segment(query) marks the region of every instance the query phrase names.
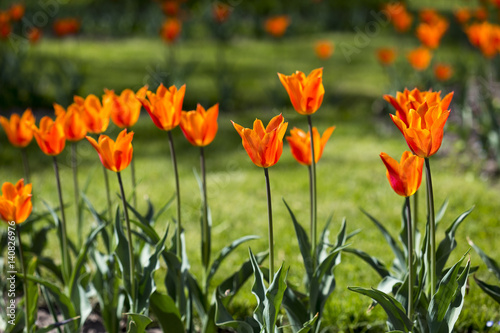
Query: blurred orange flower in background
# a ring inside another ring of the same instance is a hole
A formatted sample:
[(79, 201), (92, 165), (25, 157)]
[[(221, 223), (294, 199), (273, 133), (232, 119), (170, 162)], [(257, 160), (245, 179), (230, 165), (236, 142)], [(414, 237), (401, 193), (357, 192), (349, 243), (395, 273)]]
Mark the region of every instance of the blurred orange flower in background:
[(288, 123), (283, 121), (285, 120), (281, 114), (271, 119), (266, 128), (264, 128), (262, 121), (258, 119), (254, 120), (253, 129), (245, 128), (231, 121), (234, 127), (242, 139), (242, 144), (253, 163), (259, 167), (267, 168), (276, 164), (281, 156), (283, 148), (283, 138), (286, 132)]
[(107, 111), (110, 115), (112, 121), (120, 128), (130, 128), (136, 123), (139, 118), (142, 105), (138, 98), (145, 98), (147, 90), (147, 86), (140, 88), (136, 94), (130, 89), (126, 89), (118, 96), (113, 92), (115, 91), (105, 89), (105, 94), (103, 97), (103, 107), (107, 109)]
[(476, 47), (479, 48), (483, 55), (488, 58), (492, 58), (499, 52), (500, 48), (500, 26), (492, 24), (488, 22), (483, 22), (481, 23), (476, 23), (472, 24), (465, 30), (471, 44)]
[(424, 47), (419, 47), (409, 52), (407, 56), (408, 61), (413, 68), (418, 71), (422, 71), (428, 68), (428, 65), (429, 67), (432, 56), (430, 50)]
[(454, 15), (456, 19), (460, 24), (464, 24), (468, 22), (470, 20), (471, 16), (471, 14), (470, 9), (466, 8), (458, 8), (454, 13)]
[(40, 122), (40, 126), (38, 129), (35, 125), (31, 125), (33, 129), (35, 138), (39, 146), (43, 153), (47, 155), (52, 156), (59, 155), (63, 150), (65, 146), (66, 140), (63, 123), (64, 119), (64, 115), (62, 115), (57, 117), (55, 121), (47, 116), (43, 117)]
[(174, 0), (167, 0), (163, 2), (162, 2), (161, 6), (162, 10), (166, 16), (173, 17), (174, 17), (178, 16), (180, 5), (178, 1)]
[(133, 155), (133, 150), (132, 141), (134, 133), (133, 132), (127, 133), (127, 129), (123, 129), (119, 134), (116, 140), (116, 142), (106, 135), (100, 135), (97, 143), (91, 136), (86, 136), (87, 139), (92, 145), (98, 153), (102, 164), (107, 169), (115, 172), (119, 172), (125, 169), (131, 162)]
[(283, 36), (285, 33), (287, 29), (290, 24), (290, 19), (288, 16), (284, 15), (278, 15), (280, 16), (275, 16), (268, 18), (265, 22), (264, 27), (267, 33), (274, 37), (278, 38)]
[(384, 9), (388, 14), (389, 18), (397, 32), (405, 32), (409, 30), (411, 26), (413, 19), (410, 13), (408, 13), (405, 6), (402, 2), (393, 2), (385, 5)]
[(2, 194), (0, 197), (0, 215), (3, 220), (7, 222), (14, 221), (17, 225), (23, 222), (30, 216), (32, 209), (32, 184), (28, 184), (24, 185), (24, 179), (20, 179), (15, 185), (9, 182), (4, 182), (2, 186)]
[(434, 24), (434, 23), (442, 18), (438, 12), (434, 9), (424, 9), (419, 12), (419, 17), (421, 21), (430, 24)]
[(438, 47), (441, 39), (444, 34), (448, 28), (449, 25), (446, 19), (438, 17), (436, 17), (432, 23), (420, 23), (416, 30), (416, 34), (421, 43), (429, 48), (434, 49)]
[(453, 70), (451, 66), (446, 64), (440, 63), (438, 63), (434, 68), (434, 74), (436, 78), (440, 81), (446, 81), (450, 79), (453, 74)]
[(56, 19), (53, 24), (53, 30), (55, 34), (59, 37), (63, 37), (68, 35), (75, 34), (80, 30), (80, 23), (78, 19), (74, 18), (63, 18), (61, 19)]
[(402, 155), (400, 163), (384, 152), (381, 153), (380, 156), (387, 169), (386, 174), (388, 180), (391, 186), (396, 193), (401, 196), (408, 197), (412, 195), (417, 191), (421, 184), (424, 159), (414, 155), (409, 151), (405, 151)]
[(39, 41), (42, 36), (42, 31), (38, 28), (31, 28), (28, 33), (28, 41), (29, 39), (30, 43), (35, 44)]
[(218, 1), (213, 5), (212, 12), (215, 21), (219, 23), (224, 23), (229, 17), (231, 13), (231, 7), (224, 3)]
[[(311, 137), (310, 132), (305, 133), (305, 131), (294, 127), (290, 132), (290, 136), (286, 137), (290, 147), (293, 157), (301, 164), (310, 166), (312, 164), (311, 149)], [(335, 129), (335, 125), (331, 127), (327, 128), (321, 137), (316, 127), (313, 127), (314, 151), (315, 163), (318, 163), (323, 153), (324, 147)]]
[(12, 28), (10, 22), (10, 16), (8, 12), (4, 11), (0, 11), (0, 38), (5, 39), (9, 36), (12, 30)]
[(18, 114), (11, 114), (10, 120), (4, 117), (5, 116), (0, 116), (0, 123), (4, 129), (6, 133), (8, 139), (11, 144), (16, 147), (21, 148), (25, 147), (32, 141), (33, 135), (33, 131), (32, 126), (35, 122), (35, 118), (32, 113), (31, 109), (28, 109), (22, 114), (21, 118)]
[(292, 104), (297, 112), (303, 115), (309, 115), (314, 113), (318, 110), (322, 103), (325, 91), (322, 81), (323, 68), (319, 68), (314, 70), (306, 77), (304, 73), (300, 71), (288, 76), (280, 73), (278, 73), (279, 78), (286, 90), (290, 98)]
[(396, 57), (396, 53), (395, 49), (391, 48), (380, 48), (376, 52), (378, 60), (382, 65), (386, 66), (390, 65), (394, 63)]
[(167, 131), (171, 130), (180, 124), (181, 118), (182, 106), (185, 94), (186, 85), (184, 85), (178, 89), (174, 86), (167, 88), (161, 84), (157, 89), (156, 94), (148, 90), (146, 94), (147, 98), (138, 98), (150, 116), (154, 123), (159, 129)]
[(192, 145), (202, 147), (206, 146), (211, 143), (214, 139), (218, 129), (218, 125), (217, 120), (219, 112), (219, 105), (217, 104), (206, 110), (198, 103), (197, 109), (189, 112), (182, 111), (180, 126), (183, 133), (186, 138)]
[(318, 41), (315, 45), (315, 52), (319, 59), (327, 59), (331, 57), (334, 52), (334, 45), (332, 42), (324, 40), (325, 41)]
[(71, 104), (66, 110), (58, 104), (54, 103), (53, 108), (54, 106), (56, 117), (62, 117), (62, 121), (64, 129), (64, 133), (67, 140), (74, 142), (82, 140), (86, 136), (87, 132), (87, 127), (83, 120), (82, 114), (83, 110), (81, 106), (79, 106), (75, 103)]
[(478, 7), (474, 13), (475, 18), (480, 21), (484, 21), (488, 19), (488, 12), (487, 8), (483, 7)]
[(160, 35), (164, 41), (170, 44), (174, 42), (179, 36), (182, 29), (182, 25), (181, 21), (175, 18), (167, 18), (169, 19), (165, 20), (162, 26), (160, 31)]
[(108, 128), (109, 122), (109, 110), (103, 107), (98, 97), (90, 93), (84, 100), (80, 97), (75, 97), (75, 103), (78, 105), (83, 106), (83, 113), (82, 111), (83, 120), (87, 127), (89, 133), (99, 134), (103, 132)]
[(25, 7), (23, 4), (19, 3), (16, 3), (12, 4), (9, 10), (9, 15), (12, 21), (17, 21), (21, 20), (24, 15), (25, 11)]

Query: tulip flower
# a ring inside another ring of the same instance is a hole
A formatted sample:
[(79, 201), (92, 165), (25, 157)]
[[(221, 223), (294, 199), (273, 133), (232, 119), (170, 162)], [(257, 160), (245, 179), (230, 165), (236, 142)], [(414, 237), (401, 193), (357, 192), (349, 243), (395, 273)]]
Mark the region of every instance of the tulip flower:
[(492, 24), (488, 22), (484, 22), (480, 23), (476, 23), (469, 26), (466, 30), (467, 35), (471, 44), (476, 47), (480, 49), (484, 57), (488, 58), (492, 58), (499, 52), (500, 48), (500, 26)]
[(458, 8), (454, 13), (454, 15), (456, 19), (459, 23), (463, 25), (469, 21), (471, 17), (471, 13), (469, 9), (465, 8)]
[(25, 8), (23, 4), (19, 3), (15, 3), (13, 4), (12, 4), (9, 10), (9, 15), (12, 21), (20, 21), (24, 15), (25, 12)]
[(394, 159), (385, 153), (381, 153), (380, 156), (387, 169), (386, 176), (393, 190), (400, 196), (408, 197), (412, 195), (417, 191), (421, 184), (424, 159), (412, 154), (410, 151), (405, 151), (403, 154), (399, 163)]
[(427, 48), (423, 47), (419, 47), (409, 52), (407, 56), (408, 61), (413, 68), (418, 71), (422, 71), (428, 68), (429, 65), (432, 57), (432, 53)]
[(179, 11), (179, 1), (175, 0), (166, 0), (168, 1), (164, 1), (161, 5), (162, 10), (165, 15), (171, 17), (175, 17), (178, 15)]
[(30, 29), (27, 35), (27, 37), (31, 44), (35, 44), (38, 43), (38, 42), (42, 36), (42, 30), (38, 28), (33, 28), (31, 29)]
[(450, 79), (453, 74), (453, 70), (451, 66), (446, 64), (440, 63), (436, 65), (434, 69), (434, 74), (436, 78), (440, 81), (446, 81)]
[(419, 24), (416, 31), (416, 35), (423, 45), (431, 49), (435, 49), (439, 46), (441, 38), (448, 28), (448, 23), (444, 18), (440, 18), (432, 23), (423, 23)]
[(3, 183), (2, 188), (2, 194), (0, 197), (0, 216), (5, 222), (9, 222), (13, 221), (17, 224), (24, 222), (29, 216), (32, 210), (32, 204), (31, 200), (32, 196), (31, 192), (32, 190), (32, 184), (25, 185), (23, 179), (20, 179), (15, 185), (8, 182)]
[(419, 12), (419, 17), (421, 21), (428, 24), (432, 24), (436, 22), (441, 19), (441, 17), (436, 10), (432, 9), (424, 9)]
[(406, 32), (411, 26), (413, 18), (408, 12), (406, 8), (402, 2), (396, 2), (388, 4), (384, 8), (393, 25), (397, 32)]
[(182, 111), (180, 126), (183, 133), (186, 138), (192, 145), (202, 147), (206, 146), (212, 142), (218, 129), (217, 119), (219, 111), (218, 103), (206, 111), (199, 103), (196, 110), (187, 112)]
[(63, 150), (65, 146), (66, 141), (66, 137), (64, 131), (64, 127), (63, 123), (64, 119), (63, 116), (58, 116), (54, 122), (50, 117), (46, 116), (41, 119), (39, 129), (35, 125), (31, 125), (33, 129), (35, 138), (40, 148), (46, 155), (53, 156), (59, 155)]
[(136, 93), (129, 89), (124, 89), (118, 97), (114, 92), (115, 91), (105, 89), (105, 94), (103, 98), (103, 107), (107, 109), (112, 121), (120, 128), (130, 128), (136, 123), (139, 118), (142, 105), (138, 98), (145, 98), (147, 90), (147, 86), (143, 87)]
[(278, 15), (280, 16), (275, 16), (268, 18), (265, 22), (264, 27), (267, 33), (276, 38), (278, 38), (282, 37), (285, 33), (287, 29), (290, 24), (290, 19), (288, 16), (284, 15)]
[(320, 41), (316, 43), (315, 48), (315, 52), (319, 59), (327, 59), (331, 57), (334, 52), (334, 44), (329, 41)]
[(450, 110), (444, 110), (437, 104), (430, 107), (426, 101), (416, 109), (418, 110), (411, 109), (408, 114), (407, 124), (398, 117), (391, 114), (392, 120), (404, 136), (408, 145), (415, 155), (420, 157), (427, 158), (435, 154), (439, 149), (442, 142), (444, 127), (450, 113)]
[(388, 66), (393, 64), (396, 57), (396, 51), (392, 48), (381, 48), (377, 50), (377, 57), (380, 63), (384, 66)]
[(323, 68), (313, 70), (307, 77), (303, 72), (299, 71), (289, 76), (278, 73), (279, 78), (289, 95), (292, 104), (297, 112), (303, 115), (310, 115), (314, 113), (318, 110), (322, 103), (325, 92), (322, 81)]
[(109, 170), (116, 172), (119, 172), (125, 169), (130, 163), (133, 153), (133, 148), (131, 142), (133, 138), (133, 132), (127, 133), (126, 128), (117, 136), (116, 142), (106, 135), (100, 135), (98, 141), (87, 135), (86, 138), (92, 145), (98, 153), (102, 164)]
[(231, 7), (226, 4), (222, 2), (217, 1), (213, 6), (212, 10), (212, 14), (214, 18), (215, 21), (220, 24), (224, 23), (229, 17), (231, 13)]
[(162, 130), (169, 131), (176, 127), (180, 122), (181, 118), (182, 106), (186, 88), (184, 84), (179, 90), (174, 86), (172, 86), (168, 89), (161, 84), (155, 93), (148, 91), (146, 94), (147, 98), (139, 98), (139, 99), (157, 127)]
[(283, 121), (285, 120), (281, 114), (271, 119), (268, 125), (264, 128), (262, 121), (258, 119), (254, 120), (253, 129), (245, 128), (238, 124), (231, 121), (234, 127), (242, 139), (242, 144), (253, 163), (259, 167), (267, 168), (276, 164), (281, 156), (283, 147), (283, 138), (285, 134), (288, 123)]
[(59, 37), (63, 37), (67, 35), (75, 34), (79, 31), (80, 27), (80, 22), (75, 18), (62, 18), (60, 19), (56, 19), (53, 24), (53, 29), (55, 34)]
[[(109, 110), (103, 107), (98, 97), (90, 93), (83, 101), (83, 109), (82, 116), (87, 128), (89, 133), (99, 134), (103, 132), (108, 128), (109, 122)], [(83, 99), (75, 97), (75, 104), (81, 105)]]
[[(312, 161), (311, 152), (311, 143), (310, 132), (306, 133), (302, 130), (297, 128), (293, 128), (290, 132), (291, 135), (286, 138), (290, 146), (293, 157), (301, 164), (310, 166)], [(332, 126), (325, 130), (325, 131), (321, 137), (316, 127), (313, 127), (313, 136), (315, 155), (314, 153), (316, 163), (320, 160), (325, 146), (336, 126)]]
[(53, 106), (57, 117), (62, 117), (62, 121), (64, 129), (64, 133), (68, 141), (76, 142), (82, 140), (86, 136), (87, 132), (87, 127), (82, 118), (82, 114), (83, 110), (76, 104), (70, 105), (67, 109), (67, 111), (61, 106), (55, 103)]
[(182, 22), (175, 18), (168, 18), (163, 24), (160, 31), (160, 35), (164, 41), (168, 43), (168, 44), (172, 44), (179, 37), (182, 27)]
[(31, 110), (27, 109), (22, 115), (21, 117), (15, 113), (11, 115), (10, 120), (0, 115), (0, 123), (4, 129), (7, 135), (9, 142), (14, 146), (19, 148), (23, 148), (27, 146), (31, 141), (33, 137), (33, 132), (32, 125), (35, 121), (35, 117), (33, 115)]

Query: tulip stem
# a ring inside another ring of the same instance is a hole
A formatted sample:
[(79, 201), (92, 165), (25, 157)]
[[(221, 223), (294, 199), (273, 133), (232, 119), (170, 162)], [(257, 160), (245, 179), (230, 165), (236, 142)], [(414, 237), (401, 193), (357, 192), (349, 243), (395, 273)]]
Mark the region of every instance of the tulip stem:
[(272, 280), (274, 275), (274, 249), (273, 230), (272, 207), (271, 195), (270, 182), (269, 177), (268, 168), (264, 168), (265, 177), (266, 183), (267, 195), (268, 217), (268, 229), (269, 251), (269, 284)]
[(59, 203), (61, 214), (61, 230), (62, 234), (61, 238), (62, 250), (62, 256), (63, 276), (66, 283), (69, 279), (70, 275), (69, 258), (67, 242), (66, 222), (65, 215), (63, 200), (61, 185), (59, 170), (56, 156), (53, 156), (53, 164), (56, 178), (56, 182), (58, 193), (59, 199)]
[(435, 293), (437, 281), (436, 270), (436, 255), (435, 232), (435, 217), (433, 191), (431, 173), (430, 167), (429, 158), (425, 158), (426, 181), (427, 189), (427, 194), (428, 216), (429, 226), (430, 262), (430, 294), (429, 300)]
[(311, 250), (312, 254), (313, 272), (316, 268), (316, 256), (317, 234), (317, 204), (316, 173), (316, 168), (313, 133), (312, 120), (311, 114), (307, 116), (309, 127), (311, 151), (310, 181), (310, 190), (311, 212), (310, 230), (311, 234)]
[(411, 211), (410, 205), (410, 201), (409, 196), (405, 198), (407, 225), (408, 251), (408, 269), (409, 273), (408, 280), (408, 310), (407, 314), (410, 321), (412, 321), (413, 313), (413, 288), (415, 281), (415, 274), (413, 262), (414, 245), (413, 236), (413, 227)]
[(180, 193), (179, 178), (177, 165), (176, 156), (174, 145), (173, 138), (171, 131), (168, 131), (170, 149), (172, 162), (174, 171), (176, 191), (177, 209), (177, 225), (176, 242), (176, 246), (177, 256), (182, 259), (181, 250), (181, 234), (182, 230), (181, 215), (181, 202)]
[(210, 240), (210, 228), (208, 218), (208, 207), (207, 196), (206, 175), (205, 160), (204, 147), (200, 147), (200, 159), (202, 178), (203, 211), (202, 230), (202, 262), (206, 272), (208, 269), (210, 261), (210, 253), (211, 247)]
[(111, 223), (112, 220), (112, 216), (111, 201), (110, 192), (109, 181), (106, 167), (104, 165), (102, 166), (103, 170), (104, 180), (106, 189), (107, 201), (108, 218)]
[[(133, 158), (132, 157), (130, 165), (131, 169), (131, 173), (133, 194), (132, 199), (134, 208), (137, 209), (137, 191), (135, 167), (135, 163)], [(129, 132), (129, 130), (131, 129), (127, 128), (127, 132)]]
[(418, 194), (418, 190), (411, 196), (413, 209), (411, 212), (412, 212), (412, 225), (413, 243), (416, 247), (416, 233), (418, 221)]
[(125, 221), (126, 221), (128, 242), (129, 259), (130, 273), (129, 271), (130, 276), (130, 280), (132, 300), (133, 304), (131, 304), (132, 310), (130, 311), (136, 311), (135, 306), (136, 297), (135, 290), (135, 269), (133, 248), (131, 227), (128, 213), (127, 204), (124, 189), (120, 172), (117, 172), (118, 179), (120, 188), (123, 206)]
[(71, 148), (71, 163), (73, 175), (74, 191), (75, 208), (76, 212), (77, 222), (77, 228), (80, 248), (82, 245), (82, 222), (80, 206), (79, 191), (79, 187), (77, 173), (77, 143), (72, 141)]
[(20, 259), (21, 266), (23, 271), (23, 286), (25, 301), (24, 308), (25, 306), (25, 318), (26, 332), (30, 332), (29, 319), (30, 316), (29, 313), (30, 306), (29, 301), (30, 301), (29, 294), (29, 289), (27, 285), (28, 282), (27, 277), (26, 267), (24, 261), (24, 257), (21, 239), (21, 232), (19, 224), (16, 224), (16, 232), (18, 239), (18, 244)]
[(30, 183), (30, 169), (27, 155), (26, 150), (26, 148), (22, 148), (21, 151), (22, 160), (23, 164), (24, 172), (26, 183)]

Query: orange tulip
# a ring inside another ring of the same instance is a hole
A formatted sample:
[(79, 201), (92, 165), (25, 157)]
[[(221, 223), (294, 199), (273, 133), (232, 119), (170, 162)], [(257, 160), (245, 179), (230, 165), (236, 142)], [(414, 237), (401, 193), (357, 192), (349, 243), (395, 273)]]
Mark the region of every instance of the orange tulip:
[(416, 109), (410, 109), (406, 123), (396, 116), (391, 114), (392, 120), (404, 136), (409, 147), (415, 155), (425, 158), (432, 156), (438, 151), (441, 145), (444, 131), (444, 126), (450, 114), (450, 110), (444, 110), (437, 104), (430, 107), (426, 101)]
[(87, 127), (88, 132), (96, 134), (99, 134), (103, 132), (108, 128), (109, 122), (109, 109), (103, 108), (101, 102), (97, 96), (90, 94), (84, 99), (75, 96), (75, 104), (82, 106), (83, 102), (83, 113), (82, 111), (83, 120)]
[(316, 55), (321, 59), (327, 59), (331, 57), (334, 52), (334, 44), (329, 41), (320, 41), (316, 43), (315, 48)]
[(325, 92), (322, 81), (323, 68), (313, 70), (306, 78), (304, 73), (299, 71), (289, 76), (278, 73), (279, 78), (289, 95), (292, 104), (297, 112), (303, 115), (309, 115), (314, 113), (318, 110), (322, 103), (324, 94)]
[(131, 162), (133, 155), (133, 145), (132, 147), (133, 132), (127, 133), (127, 129), (123, 129), (119, 134), (115, 142), (106, 135), (100, 135), (97, 143), (91, 136), (86, 136), (86, 138), (92, 145), (98, 153), (103, 166), (108, 169), (115, 172), (119, 172), (125, 169)]
[(399, 163), (387, 154), (382, 152), (380, 156), (387, 169), (386, 175), (393, 190), (400, 196), (408, 197), (412, 195), (417, 191), (421, 184), (424, 159), (414, 155), (408, 151), (403, 152), (400, 163)]
[(60, 154), (63, 150), (65, 146), (66, 138), (64, 131), (64, 125), (63, 127), (64, 117), (59, 115), (54, 122), (50, 117), (46, 116), (41, 119), (39, 129), (35, 125), (31, 125), (33, 129), (35, 138), (40, 148), (46, 155), (53, 156)]
[(231, 13), (231, 7), (224, 3), (220, 2), (217, 1), (213, 6), (212, 14), (216, 22), (220, 24), (226, 22), (229, 17)]
[[(290, 132), (291, 135), (286, 138), (290, 146), (293, 157), (301, 164), (306, 165), (311, 165), (312, 158), (311, 157), (311, 139), (310, 132), (305, 133), (303, 130), (297, 128), (293, 128)], [(313, 127), (314, 151), (315, 161), (316, 163), (320, 160), (325, 146), (331, 135), (335, 129), (335, 126), (332, 126), (325, 130), (325, 131), (321, 137), (316, 127)]]
[(159, 129), (167, 131), (171, 130), (179, 124), (181, 119), (182, 105), (185, 94), (186, 86), (184, 85), (178, 90), (174, 85), (167, 89), (162, 83), (157, 89), (156, 94), (150, 91), (146, 93), (147, 98), (139, 98), (139, 99), (152, 119), (154, 123)]
[(166, 0), (168, 1), (164, 1), (161, 6), (164, 13), (166, 15), (170, 17), (174, 17), (178, 15), (179, 11), (179, 2), (175, 0)]
[(466, 8), (458, 8), (454, 13), (454, 15), (457, 21), (462, 25), (466, 23), (470, 20), (471, 16), (470, 10)]
[(451, 66), (446, 64), (445, 64), (440, 63), (435, 66), (434, 70), (434, 74), (436, 78), (440, 81), (446, 81), (450, 79), (453, 74), (453, 70)]
[(9, 13), (10, 17), (13, 21), (17, 21), (21, 20), (24, 15), (25, 11), (25, 6), (19, 3), (15, 4), (12, 4), (9, 10)]
[(67, 35), (75, 34), (79, 31), (80, 27), (80, 22), (75, 18), (62, 18), (60, 19), (56, 19), (53, 24), (53, 29), (55, 34), (60, 37), (63, 37)]
[(484, 7), (479, 7), (475, 12), (474, 14), (477, 20), (482, 21), (484, 21), (488, 19), (488, 10)]
[(0, 12), (0, 38), (3, 39), (7, 39), (12, 31), (12, 27), (9, 21), (10, 21), (10, 19), (7, 13), (3, 12)]
[(13, 221), (17, 224), (24, 222), (29, 216), (32, 210), (32, 204), (31, 200), (32, 196), (31, 192), (32, 190), (32, 184), (24, 185), (24, 179), (20, 179), (15, 185), (9, 182), (2, 183), (2, 194), (0, 197), (0, 216), (4, 221), (9, 222)]
[(168, 18), (163, 24), (161, 28), (160, 35), (163, 39), (166, 42), (170, 44), (172, 43), (179, 37), (182, 27), (181, 21), (175, 18)]
[(55, 113), (57, 117), (62, 117), (62, 121), (64, 129), (64, 133), (67, 140), (74, 142), (82, 140), (87, 134), (87, 127), (83, 120), (82, 113), (83, 109), (75, 103), (70, 105), (67, 109), (67, 111), (61, 106), (55, 103), (54, 104)]
[(262, 121), (258, 119), (254, 120), (253, 129), (245, 128), (231, 121), (234, 127), (242, 139), (242, 144), (253, 163), (260, 167), (267, 168), (276, 164), (281, 156), (283, 148), (283, 138), (286, 132), (288, 123), (283, 121), (285, 120), (281, 114), (271, 119), (271, 120), (265, 129), (262, 122)]
[(444, 34), (448, 28), (449, 24), (445, 19), (441, 18), (435, 18), (433, 23), (422, 23), (418, 25), (416, 32), (417, 37), (421, 42), (424, 46), (434, 49), (438, 47), (441, 39)]
[(27, 37), (31, 44), (35, 44), (39, 41), (42, 36), (42, 31), (38, 28), (33, 28), (29, 30)]
[(393, 64), (396, 57), (396, 53), (394, 49), (392, 48), (382, 48), (377, 50), (377, 57), (380, 63), (385, 66), (389, 66), (389, 65)]
[(466, 30), (470, 43), (474, 46), (479, 48), (483, 55), (488, 58), (492, 58), (499, 52), (500, 48), (500, 26), (492, 24), (488, 22), (483, 22), (481, 23), (476, 23), (469, 26)]
[(217, 103), (206, 111), (199, 103), (196, 110), (187, 112), (183, 111), (181, 116), (180, 127), (186, 138), (192, 145), (202, 147), (206, 146), (212, 142), (217, 132), (218, 128), (217, 120), (219, 111), (219, 106)]
[(403, 93), (397, 91), (396, 97), (388, 95), (384, 95), (385, 100), (392, 104), (396, 111), (396, 116), (402, 120), (407, 126), (409, 125), (408, 118), (410, 109), (417, 110), (425, 101), (431, 107), (438, 104), (442, 110), (447, 110), (451, 102), (454, 93), (452, 92), (448, 94), (443, 98), (441, 100), (441, 92), (425, 91), (421, 91), (416, 88), (411, 91), (405, 89)]
[(413, 18), (408, 12), (405, 7), (403, 3), (399, 2), (395, 2), (386, 5), (384, 9), (387, 13), (395, 29), (400, 33), (408, 31), (412, 24)]
[(4, 129), (7, 135), (8, 139), (13, 146), (20, 148), (26, 147), (31, 141), (33, 137), (33, 131), (31, 126), (35, 123), (35, 118), (29, 108), (22, 114), (21, 118), (18, 114), (11, 114), (10, 120), (0, 115), (0, 123)]
[(419, 12), (419, 16), (421, 21), (430, 24), (432, 24), (440, 20), (442, 18), (441, 17), (436, 10), (432, 9), (424, 9)]
[(419, 47), (409, 52), (407, 56), (408, 61), (415, 70), (420, 71), (427, 69), (430, 63), (432, 56), (431, 52), (427, 48), (423, 47)]
[(287, 29), (290, 24), (290, 19), (288, 16), (284, 15), (278, 15), (280, 16), (275, 16), (268, 18), (265, 22), (264, 26), (267, 33), (276, 38), (282, 37), (285, 33)]
[(140, 88), (136, 95), (132, 90), (128, 89), (123, 90), (119, 96), (115, 95), (114, 91), (105, 89), (105, 94), (103, 98), (103, 107), (106, 108), (111, 117), (112, 121), (120, 128), (129, 128), (136, 124), (139, 117), (142, 105), (138, 98), (145, 98), (147, 90), (147, 86)]

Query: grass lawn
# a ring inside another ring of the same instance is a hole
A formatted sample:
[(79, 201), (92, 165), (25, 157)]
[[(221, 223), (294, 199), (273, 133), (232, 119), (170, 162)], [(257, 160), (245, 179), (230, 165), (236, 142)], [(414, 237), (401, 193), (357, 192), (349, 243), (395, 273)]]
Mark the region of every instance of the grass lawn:
[[(237, 40), (226, 49), (226, 57), (233, 84), (231, 109), (222, 104), (218, 136), (207, 149), (208, 193), (213, 219), (213, 252), (244, 235), (255, 234), (262, 237), (250, 244), (254, 253), (267, 249), (266, 197), (263, 171), (252, 164), (241, 145), (241, 140), (231, 125), (230, 119), (248, 128), (257, 116), (266, 122), (281, 111), (290, 127), (306, 128), (306, 119), (294, 112), (276, 75), (278, 71), (288, 74), (296, 70), (308, 71), (324, 66), (325, 102), (312, 119), (321, 132), (329, 126), (337, 126), (318, 166), (318, 209), (320, 225), (333, 213), (332, 239), (345, 216), (349, 231), (362, 230), (352, 241), (352, 247), (361, 249), (388, 262), (392, 260), (388, 246), (360, 208), (379, 218), (395, 237), (399, 234), (402, 199), (393, 192), (386, 179), (384, 167), (378, 155), (383, 151), (396, 158), (408, 147), (388, 116), (374, 112), (388, 86), (387, 79), (375, 60), (374, 49), (392, 41), (391, 37), (380, 35), (348, 62), (339, 49), (327, 62), (318, 60), (311, 49), (315, 39), (303, 38), (286, 39), (278, 43), (269, 41)], [(166, 77), (169, 83), (187, 84), (185, 109), (193, 109), (198, 101), (207, 107), (217, 101), (216, 76), (216, 44), (211, 40), (182, 42), (176, 46), (175, 55), (179, 68), (167, 69), (167, 48), (159, 40), (139, 39), (92, 41), (78, 39), (62, 41), (43, 40), (35, 54), (71, 57), (85, 70), (86, 78), (80, 94), (102, 94), (103, 87), (120, 91), (125, 88), (137, 89), (147, 83), (154, 86), (155, 78)], [(459, 152), (454, 136), (445, 134), (442, 150), (431, 160), (436, 206), (449, 199), (449, 207), (438, 230), (438, 241), (442, 238), (446, 228), (459, 214), (475, 205), (475, 209), (457, 232), (458, 245), (449, 263), (456, 260), (468, 250), (467, 236), (496, 259), (500, 257), (496, 244), (500, 236), (498, 196), (500, 185), (497, 181), (478, 177), (478, 162)], [(286, 143), (282, 159), (270, 171), (272, 189), (277, 262), (290, 266), (289, 282), (300, 286), (303, 274), (300, 255), (291, 220), (281, 199), (285, 198), (304, 227), (308, 229), (309, 201), (307, 169), (295, 162)], [(385, 314), (379, 307), (367, 313), (370, 300), (347, 290), (347, 286), (375, 287), (380, 280), (374, 271), (355, 257), (345, 254), (336, 272), (337, 287), (328, 304), (323, 324), (331, 332), (383, 331)], [(147, 197), (158, 208), (174, 194), (174, 183), (166, 133), (157, 129), (145, 113), (134, 128), (134, 156), (139, 184), (137, 188), (140, 210), (145, 211)], [(180, 169), (183, 218), (192, 270), (201, 274), (199, 217), (200, 197), (193, 170), (199, 167), (198, 150), (187, 143), (179, 129), (174, 129), (174, 135)], [(459, 331), (483, 330), (487, 320), (500, 320), (498, 305), (491, 300), (472, 281), (458, 325)], [(28, 150), (31, 167), (35, 210), (43, 210), (42, 199), (57, 206), (57, 196), (51, 162), (33, 142)], [(96, 153), (87, 141), (78, 143), (81, 185), (90, 177), (87, 195), (98, 209), (103, 210), (106, 203), (101, 166)], [(0, 137), (2, 163), (0, 179), (11, 182), (23, 177), (19, 152), (10, 147), (3, 133)], [(73, 222), (72, 185), (68, 148), (60, 157), (65, 200), (68, 204), (69, 236), (76, 240), (76, 226)], [(247, 246), (242, 246), (219, 271), (218, 282), (247, 259)], [(250, 312), (256, 304), (249, 285), (233, 307), (235, 311)], [(335, 41), (337, 45), (354, 40), (354, 34), (343, 33), (317, 36)], [(471, 251), (472, 263), (481, 267), (477, 275), (490, 283), (494, 282), (477, 255)], [(162, 232), (175, 215), (174, 205), (157, 222), (156, 229)], [(114, 205), (119, 205), (117, 177), (110, 174)], [(46, 256), (58, 256), (57, 240), (53, 234), (54, 245), (46, 249)], [(442, 51), (442, 57), (452, 56), (459, 46), (450, 46)], [(131, 192), (129, 169), (123, 172), (126, 191)], [(420, 227), (424, 225), (425, 206), (420, 207)], [(119, 130), (112, 125), (108, 134), (115, 137)], [(189, 74), (182, 68), (189, 64), (194, 67)], [(402, 40), (401, 47), (409, 46), (412, 41)], [(94, 221), (87, 215), (88, 228)]]

